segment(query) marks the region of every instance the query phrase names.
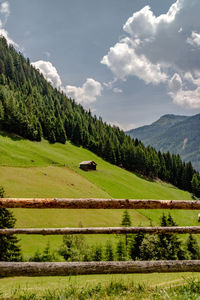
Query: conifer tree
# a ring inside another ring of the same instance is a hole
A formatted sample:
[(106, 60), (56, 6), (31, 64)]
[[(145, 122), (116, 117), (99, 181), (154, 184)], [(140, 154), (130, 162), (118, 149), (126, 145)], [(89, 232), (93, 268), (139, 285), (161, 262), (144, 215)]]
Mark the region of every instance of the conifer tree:
[(105, 260), (108, 261), (112, 261), (114, 260), (114, 256), (113, 249), (112, 245), (110, 241), (108, 241), (106, 242), (105, 253)]
[(120, 238), (116, 246), (116, 256), (118, 261), (124, 261), (126, 258), (126, 251), (125, 244)]
[(125, 210), (122, 217), (121, 226), (128, 227), (130, 227), (132, 225), (130, 217), (128, 210)]
[(197, 196), (198, 197), (200, 197), (200, 176), (197, 175), (197, 173), (194, 173), (192, 179), (191, 183), (192, 189), (193, 194)]
[(189, 234), (189, 236), (186, 242), (186, 247), (188, 252), (189, 258), (189, 259), (193, 260), (198, 259), (200, 259), (200, 248), (195, 237), (191, 234)]
[[(121, 226), (126, 227), (130, 227), (132, 225), (130, 217), (128, 210), (125, 210), (123, 214), (122, 219)], [(131, 237), (131, 235), (125, 234), (125, 242), (126, 250), (127, 252), (128, 245), (128, 241)]]
[(146, 235), (142, 241), (140, 248), (139, 258), (142, 260), (157, 260), (159, 256), (159, 253), (158, 253), (160, 249), (158, 248), (157, 237), (154, 235)]
[[(19, 241), (15, 235), (10, 235), (6, 236), (1, 235), (0, 238), (0, 261), (21, 261), (22, 257), (21, 250), (18, 244)], [(0, 228), (13, 228), (15, 224), (16, 220), (13, 215), (11, 211), (10, 211), (5, 208), (0, 208)], [(0, 189), (0, 197), (4, 197), (4, 190), (1, 186)]]
[(97, 245), (93, 248), (92, 259), (95, 261), (101, 261), (103, 256), (102, 246), (101, 245)]
[(83, 234), (82, 236), (70, 235), (64, 235), (63, 238), (63, 242), (61, 246), (58, 251), (58, 253), (62, 256), (63, 256), (66, 261), (81, 261), (85, 260), (86, 251), (88, 250), (88, 246), (86, 243)]
[[(158, 234), (158, 239), (157, 246), (159, 250), (158, 255), (159, 255), (158, 259), (162, 259), (173, 260), (179, 259), (181, 260), (185, 259), (185, 252), (184, 252), (182, 243), (179, 239), (177, 234), (166, 234), (160, 233), (162, 234)], [(161, 226), (177, 226), (172, 217), (169, 213), (167, 217), (163, 214), (161, 221)]]
[(141, 252), (140, 249), (142, 243), (145, 236), (143, 233), (138, 233), (138, 235), (137, 233), (133, 239), (131, 239), (130, 245), (129, 254), (132, 260), (136, 260), (140, 259)]

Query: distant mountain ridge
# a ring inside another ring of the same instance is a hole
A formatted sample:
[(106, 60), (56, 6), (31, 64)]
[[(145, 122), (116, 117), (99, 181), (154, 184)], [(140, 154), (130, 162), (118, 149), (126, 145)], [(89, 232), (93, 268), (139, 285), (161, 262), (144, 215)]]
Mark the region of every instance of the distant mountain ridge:
[(143, 126), (135, 129), (130, 130), (125, 132), (133, 138), (137, 138), (143, 142), (145, 146), (149, 145), (153, 146), (156, 150), (160, 150), (164, 152), (169, 151), (176, 154), (179, 153), (184, 161), (191, 161), (193, 165), (196, 169), (200, 170), (200, 114), (192, 116), (184, 116), (178, 115), (168, 114), (163, 116), (158, 120), (150, 125)]

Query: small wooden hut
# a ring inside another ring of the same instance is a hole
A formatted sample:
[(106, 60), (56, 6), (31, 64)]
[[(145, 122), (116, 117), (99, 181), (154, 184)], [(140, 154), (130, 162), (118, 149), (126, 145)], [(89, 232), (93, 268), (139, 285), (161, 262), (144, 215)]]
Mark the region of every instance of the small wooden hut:
[(87, 171), (92, 170), (96, 170), (96, 168), (97, 164), (93, 161), (84, 161), (80, 163), (80, 168), (83, 170)]

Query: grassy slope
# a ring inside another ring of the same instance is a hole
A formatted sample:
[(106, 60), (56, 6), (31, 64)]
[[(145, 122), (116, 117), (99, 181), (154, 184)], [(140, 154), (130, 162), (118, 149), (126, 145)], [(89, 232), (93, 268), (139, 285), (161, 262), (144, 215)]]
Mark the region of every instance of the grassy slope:
[[(76, 147), (69, 143), (65, 145), (57, 144), (50, 144), (45, 141), (39, 143), (1, 134), (0, 139), (0, 182), (4, 187), (8, 197), (93, 197), (109, 198), (111, 197), (122, 198), (141, 198), (164, 199), (191, 199), (190, 194), (179, 190), (170, 185), (163, 183), (152, 182), (142, 179), (134, 174), (112, 165), (106, 162), (89, 151), (85, 149)], [(17, 219), (16, 227), (55, 227), (78, 226), (80, 222), (84, 226), (118, 226), (121, 220), (122, 212), (118, 210), (53, 210), (43, 210), (15, 209), (14, 212)], [(25, 256), (33, 254), (36, 248), (43, 248), (48, 240), (52, 247), (56, 246), (61, 242), (62, 236), (44, 237), (35, 235), (34, 239), (30, 236), (21, 236), (23, 250)], [(149, 210), (141, 213), (133, 210), (130, 212), (133, 225), (141, 224), (145, 225), (149, 224), (149, 216), (153, 217)], [(83, 160), (93, 160), (97, 162), (98, 166), (96, 172), (85, 172), (79, 169), (79, 162)], [(94, 243), (98, 241), (105, 241), (106, 236), (89, 236), (88, 240)], [(156, 225), (159, 221), (155, 211), (155, 219)]]
[[(134, 174), (112, 165), (106, 162), (91, 152), (85, 149), (76, 147), (68, 143), (66, 145), (56, 144), (52, 145), (45, 141), (38, 143), (21, 139), (15, 140), (7, 136), (6, 137), (0, 136), (0, 166), (5, 166), (7, 170), (1, 167), (1, 173), (4, 177), (2, 179), (6, 189), (8, 196), (25, 197), (24, 193), (30, 197), (39, 196), (53, 197), (60, 195), (64, 197), (73, 197), (79, 193), (79, 197), (87, 197), (88, 187), (85, 180), (80, 190), (75, 191), (79, 186), (74, 187), (69, 184), (75, 184), (77, 179), (81, 183), (77, 176), (79, 175), (87, 180), (91, 187), (92, 182), (99, 191), (90, 189), (90, 195), (97, 197), (113, 197), (167, 199), (191, 199), (190, 194), (179, 190), (170, 185), (144, 180)], [(79, 163), (83, 160), (94, 160), (98, 163), (97, 172), (85, 172), (79, 169)], [(65, 188), (61, 193), (60, 187), (66, 184)], [(49, 188), (51, 181), (55, 184)], [(74, 182), (70, 180), (73, 175)], [(12, 167), (11, 171), (6, 167)], [(22, 184), (20, 188), (16, 184)], [(59, 167), (58, 171), (55, 167)], [(28, 171), (24, 168), (29, 168)]]

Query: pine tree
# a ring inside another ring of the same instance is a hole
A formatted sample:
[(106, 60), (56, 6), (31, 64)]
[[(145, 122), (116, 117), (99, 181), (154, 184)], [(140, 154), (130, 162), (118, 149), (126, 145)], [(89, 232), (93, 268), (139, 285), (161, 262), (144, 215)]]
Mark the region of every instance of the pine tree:
[(130, 245), (129, 254), (132, 260), (137, 260), (141, 258), (141, 253), (140, 248), (142, 243), (145, 236), (143, 233), (139, 233), (135, 235), (135, 237), (131, 239)]
[(56, 141), (61, 143), (65, 144), (66, 140), (66, 136), (64, 128), (63, 123), (60, 116), (58, 116), (58, 119), (57, 117), (55, 126), (56, 136)]
[(195, 260), (196, 259), (200, 259), (200, 248), (195, 237), (191, 234), (189, 234), (189, 236), (186, 242), (186, 248), (188, 252), (189, 256), (189, 259)]
[(122, 219), (121, 226), (128, 227), (130, 227), (132, 225), (129, 213), (126, 209), (123, 214)]
[(114, 256), (113, 249), (112, 245), (110, 241), (107, 241), (105, 249), (105, 260), (108, 261), (112, 261), (114, 260)]
[(195, 172), (194, 175), (193, 175), (191, 183), (192, 189), (193, 194), (197, 196), (198, 197), (200, 197), (200, 176), (198, 176)]
[(126, 258), (126, 252), (125, 243), (120, 239), (117, 244), (116, 249), (116, 256), (118, 261), (124, 261)]
[[(177, 235), (178, 234), (168, 234), (160, 233), (162, 234), (158, 234), (158, 238), (157, 247), (159, 249), (158, 254), (158, 259), (176, 260), (177, 259), (183, 260), (184, 259), (186, 254), (183, 249), (182, 244)], [(167, 217), (163, 214), (161, 221), (161, 226), (177, 226), (172, 217), (169, 213)]]
[(59, 249), (58, 248), (58, 253), (62, 256), (63, 256), (66, 261), (81, 261), (86, 260), (85, 258), (88, 254), (88, 246), (86, 242), (85, 241), (84, 236), (68, 235), (64, 235), (63, 238), (63, 243)]
[(93, 248), (93, 252), (92, 257), (93, 261), (101, 261), (103, 257), (102, 245), (101, 247), (101, 245), (97, 245)]
[(46, 262), (55, 261), (55, 255), (53, 251), (52, 252), (50, 248), (50, 244), (48, 241), (47, 244), (43, 251), (44, 252), (41, 252), (38, 250), (37, 249), (32, 258), (31, 256), (29, 259), (29, 261), (38, 262)]
[(157, 260), (159, 256), (159, 250), (157, 241), (157, 237), (154, 235), (148, 235), (147, 237), (146, 235), (142, 241), (140, 248), (140, 259), (143, 260)]
[[(129, 213), (126, 209), (123, 214), (122, 219), (121, 226), (126, 227), (130, 227), (132, 225)], [(129, 239), (131, 239), (131, 235), (129, 234), (125, 234), (125, 240), (126, 252), (128, 248)]]
[[(21, 250), (18, 244), (19, 241), (15, 235), (4, 235), (6, 236), (1, 235), (0, 238), (0, 261), (21, 261), (22, 257)], [(0, 208), (0, 228), (14, 228), (14, 227), (16, 220), (13, 215), (11, 211), (10, 211), (5, 208)], [(4, 197), (4, 190), (1, 186), (0, 189), (0, 197)]]

